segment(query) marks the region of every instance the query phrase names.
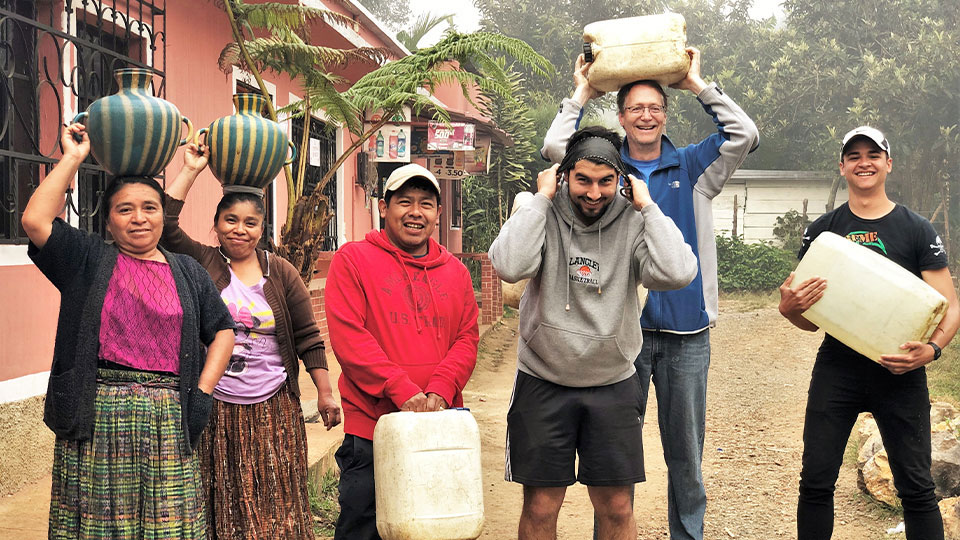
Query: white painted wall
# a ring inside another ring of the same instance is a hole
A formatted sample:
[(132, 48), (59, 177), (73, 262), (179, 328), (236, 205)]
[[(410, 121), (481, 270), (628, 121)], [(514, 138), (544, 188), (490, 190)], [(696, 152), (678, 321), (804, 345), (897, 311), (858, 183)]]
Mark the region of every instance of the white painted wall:
[[(819, 171), (787, 171), (737, 170), (713, 202), (714, 227), (715, 233), (729, 236), (732, 232), (734, 211), (737, 212), (737, 234), (742, 236), (746, 242), (774, 240), (773, 230), (776, 220), (790, 210), (803, 211), (803, 200), (807, 199), (807, 216), (812, 221), (824, 213), (834, 173)], [(846, 182), (841, 182), (836, 198), (835, 208), (847, 200)], [(736, 195), (736, 210), (733, 202)]]

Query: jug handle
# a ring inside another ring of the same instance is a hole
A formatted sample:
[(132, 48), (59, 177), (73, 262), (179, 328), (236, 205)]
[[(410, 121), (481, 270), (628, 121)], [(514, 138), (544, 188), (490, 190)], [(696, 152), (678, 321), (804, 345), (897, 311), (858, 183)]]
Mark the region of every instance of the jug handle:
[[(198, 130), (196, 130), (196, 131), (194, 139), (194, 143), (198, 146), (202, 145), (201, 144), (200, 139), (201, 136), (206, 134), (209, 132), (209, 128), (202, 128)], [(202, 144), (206, 144), (206, 142), (205, 142)], [(206, 141), (206, 137), (205, 140)]]
[[(87, 111), (78, 113), (72, 120), (70, 124), (77, 123), (82, 123), (81, 120), (89, 116)], [(81, 135), (77, 134), (73, 135), (74, 140), (78, 143), (82, 143), (83, 140)]]
[(297, 149), (293, 142), (288, 140), (288, 144), (292, 152), (291, 156), (284, 162), (284, 165), (288, 165), (292, 163), (296, 159), (297, 155)]
[(590, 63), (594, 61), (594, 57), (592, 43), (584, 42), (582, 46), (583, 56), (584, 54), (584, 60), (586, 63)]
[(180, 146), (187, 144), (187, 142), (194, 138), (194, 127), (191, 121), (186, 117), (182, 117), (182, 121), (186, 124), (188, 128), (188, 132), (184, 138), (180, 140), (179, 145)]

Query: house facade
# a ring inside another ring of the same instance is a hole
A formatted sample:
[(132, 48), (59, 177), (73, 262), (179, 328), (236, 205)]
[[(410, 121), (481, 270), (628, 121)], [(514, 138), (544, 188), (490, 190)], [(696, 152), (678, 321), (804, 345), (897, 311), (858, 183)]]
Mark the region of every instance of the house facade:
[[(0, 209), (0, 298), (6, 309), (0, 311), (0, 441), (0, 497), (49, 471), (53, 435), (42, 423), (42, 405), (52, 358), (60, 294), (27, 258), (27, 239), (18, 221), (30, 194), (60, 157), (58, 143), (61, 127), (95, 100), (118, 90), (111, 73), (121, 67), (141, 67), (154, 71), (154, 93), (175, 104), (197, 130), (233, 112), (232, 94), (259, 90), (252, 75), (234, 67), (228, 74), (217, 69), (220, 52), (233, 37), (221, 1), (203, 0), (0, 0)], [(364, 157), (349, 157), (325, 189), (334, 215), (328, 226), (324, 249), (312, 288), (321, 315), (325, 270), (333, 251), (348, 241), (360, 239), (371, 229), (380, 228), (374, 190), (365, 185)], [(299, 0), (301, 4), (340, 12), (355, 21), (351, 27), (316, 22), (311, 34), (315, 44), (338, 48), (379, 47), (394, 59), (409, 54), (362, 6), (350, 0)], [(104, 234), (104, 212), (97, 201), (109, 178), (92, 158), (83, 165), (64, 209), (64, 219), (84, 230)], [(314, 185), (352, 141), (349, 131), (332, 126), (321, 112), (310, 119), (310, 155), (305, 175), (306, 186)], [(208, 169), (201, 174), (187, 199), (181, 226), (196, 239), (213, 244), (212, 219), (222, 189)], [(445, 179), (444, 215), (437, 238), (453, 252), (460, 252), (459, 180)], [(286, 212), (287, 191), (282, 174), (268, 189), (268, 233), (277, 242)], [(265, 71), (263, 78), (277, 109), (302, 99), (300, 85), (285, 75)], [(346, 87), (378, 66), (358, 63), (340, 69)], [(476, 117), (479, 133), (495, 131), (471, 107), (450, 109), (455, 120)], [(304, 129), (301, 119), (280, 119), (292, 140), (299, 141)], [(164, 178), (174, 178), (182, 163), (181, 149), (164, 172)], [(420, 131), (422, 118), (401, 121)], [(382, 163), (375, 168), (385, 176), (391, 167)], [(446, 98), (457, 102), (454, 91)]]

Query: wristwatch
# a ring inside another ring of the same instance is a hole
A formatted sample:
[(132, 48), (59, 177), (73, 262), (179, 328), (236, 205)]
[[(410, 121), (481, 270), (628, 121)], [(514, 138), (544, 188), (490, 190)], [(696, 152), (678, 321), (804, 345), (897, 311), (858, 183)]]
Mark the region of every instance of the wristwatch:
[(939, 346), (935, 343), (931, 341), (930, 342), (926, 343), (932, 347), (934, 351), (934, 355), (933, 360), (937, 360), (941, 357), (942, 351), (941, 347)]

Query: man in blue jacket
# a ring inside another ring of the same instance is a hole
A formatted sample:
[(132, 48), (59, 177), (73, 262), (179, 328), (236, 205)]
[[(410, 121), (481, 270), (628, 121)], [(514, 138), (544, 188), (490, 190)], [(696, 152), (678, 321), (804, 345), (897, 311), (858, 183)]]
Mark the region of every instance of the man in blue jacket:
[[(651, 196), (664, 213), (673, 219), (697, 257), (700, 271), (692, 283), (680, 291), (650, 291), (640, 318), (643, 335), (643, 347), (635, 362), (645, 401), (651, 377), (655, 386), (664, 456), (668, 469), (668, 516), (672, 540), (702, 540), (706, 498), (701, 471), (705, 427), (706, 385), (710, 353), (709, 330), (717, 321), (717, 266), (711, 202), (746, 157), (760, 143), (756, 124), (714, 83), (708, 84), (700, 77), (700, 51), (688, 47), (691, 65), (686, 77), (671, 87), (692, 92), (715, 122), (718, 130), (697, 144), (677, 148), (664, 133), (668, 103), (666, 93), (656, 81), (641, 80), (623, 86), (618, 93), (618, 120), (626, 133), (620, 154), (630, 173), (647, 183)], [(561, 161), (568, 138), (578, 127), (586, 102), (603, 94), (590, 87), (586, 77), (590, 64), (579, 58), (573, 75), (577, 86), (571, 99), (565, 99), (545, 138), (542, 155), (551, 162)]]

